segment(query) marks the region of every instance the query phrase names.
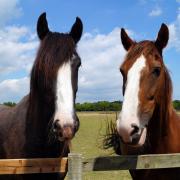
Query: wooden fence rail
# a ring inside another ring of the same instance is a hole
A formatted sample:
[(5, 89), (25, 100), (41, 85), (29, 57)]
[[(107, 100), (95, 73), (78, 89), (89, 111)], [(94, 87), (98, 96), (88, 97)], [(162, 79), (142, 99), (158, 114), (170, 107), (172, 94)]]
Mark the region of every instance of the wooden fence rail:
[(44, 158), (42, 159), (36, 158), (34, 159), (0, 159), (0, 174), (24, 174), (43, 173), (51, 173), (60, 172), (64, 172), (66, 171), (68, 159), (66, 158)]
[(75, 154), (71, 153), (73, 154), (69, 154), (68, 158), (53, 158), (37, 159), (39, 158), (33, 159), (0, 159), (0, 174), (23, 174), (42, 173), (46, 173), (65, 172), (68, 167), (68, 180), (82, 180), (82, 172), (97, 171), (123, 170), (136, 169), (147, 169), (170, 168), (180, 168), (180, 153), (174, 154), (163, 154), (145, 155), (133, 156), (135, 155), (127, 156), (118, 156), (100, 157), (87, 159), (83, 158), (81, 154)]
[[(82, 178), (82, 172), (97, 171), (102, 171), (119, 170), (140, 169), (148, 169), (169, 168), (180, 168), (180, 153), (175, 153), (177, 154), (158, 154), (138, 155), (118, 156), (100, 157), (87, 159), (83, 158), (80, 154), (69, 154), (70, 160), (70, 161), (68, 165), (68, 174), (69, 180), (81, 180)], [(78, 172), (78, 174), (76, 173), (70, 173), (73, 172)], [(78, 162), (77, 164), (75, 163)]]

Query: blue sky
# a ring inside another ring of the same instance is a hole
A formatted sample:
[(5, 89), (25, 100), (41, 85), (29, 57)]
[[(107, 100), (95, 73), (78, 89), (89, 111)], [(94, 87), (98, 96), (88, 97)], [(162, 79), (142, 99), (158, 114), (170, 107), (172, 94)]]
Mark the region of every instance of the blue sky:
[(122, 79), (118, 69), (119, 65), (122, 63), (125, 52), (121, 44), (120, 37), (120, 28), (123, 27), (127, 30), (132, 38), (136, 40), (155, 39), (162, 22), (168, 25), (170, 32), (170, 40), (168, 46), (164, 52), (164, 60), (171, 74), (174, 86), (174, 99), (180, 99), (180, 9), (180, 0), (129, 0), (123, 1), (115, 0), (111, 1), (105, 0), (92, 1), (74, 0), (55, 0), (51, 1), (35, 0), (0, 0), (0, 5), (1, 9), (0, 16), (0, 95), (0, 102), (9, 101), (19, 101), (24, 95), (28, 93), (29, 85), (29, 75), (39, 43), (36, 33), (36, 24), (38, 16), (45, 11), (47, 15), (49, 26), (52, 31), (68, 32), (75, 20), (77, 15), (82, 19), (84, 27), (83, 37), (78, 45), (78, 52), (82, 59), (82, 66), (80, 70), (79, 83), (79, 89), (77, 99), (80, 102), (88, 101), (109, 100), (111, 101), (123, 99), (121, 91)]

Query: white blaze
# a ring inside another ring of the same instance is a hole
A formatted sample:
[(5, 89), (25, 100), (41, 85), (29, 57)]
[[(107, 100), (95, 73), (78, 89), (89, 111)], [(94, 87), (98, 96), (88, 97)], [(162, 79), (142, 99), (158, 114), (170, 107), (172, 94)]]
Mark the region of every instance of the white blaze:
[(138, 110), (139, 100), (138, 95), (140, 87), (140, 82), (141, 72), (143, 68), (144, 68), (146, 64), (146, 60), (144, 56), (142, 54), (135, 62), (129, 70), (127, 76), (126, 88), (124, 96), (124, 102), (123, 100), (122, 110), (117, 121), (117, 128), (120, 133), (124, 131), (130, 131), (127, 133), (130, 133), (132, 129), (131, 124), (133, 123), (141, 127), (140, 124), (138, 116)]
[(73, 92), (71, 76), (71, 64), (69, 60), (68, 62), (62, 65), (58, 71), (57, 77), (56, 94), (56, 104), (55, 115), (54, 120), (59, 120), (59, 122), (61, 126), (69, 124), (69, 125), (73, 125), (73, 116), (74, 112), (73, 101)]

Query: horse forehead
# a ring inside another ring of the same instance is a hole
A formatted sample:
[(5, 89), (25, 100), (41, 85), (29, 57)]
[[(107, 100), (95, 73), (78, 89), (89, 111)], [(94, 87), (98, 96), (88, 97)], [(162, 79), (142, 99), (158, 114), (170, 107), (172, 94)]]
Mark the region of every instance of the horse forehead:
[(132, 74), (137, 73), (143, 68), (146, 66), (148, 66), (148, 58), (143, 54), (140, 55), (140, 56), (135, 59), (126, 59), (122, 65), (121, 65), (120, 69), (123, 69), (125, 72), (125, 74)]
[[(143, 73), (141, 73), (143, 69), (147, 66), (147, 58), (143, 55), (142, 55), (136, 59), (128, 71), (128, 81), (129, 79), (133, 79), (135, 80), (136, 78), (140, 80), (140, 78), (142, 74)], [(132, 80), (131, 83), (133, 83)]]
[[(129, 71), (129, 70), (133, 65), (136, 61), (140, 57), (143, 55), (147, 61), (146, 60), (146, 65), (149, 65), (153, 63), (153, 60), (154, 58), (149, 58), (151, 54), (151, 57), (156, 56), (154, 55), (159, 55), (157, 56), (161, 57), (157, 49), (152, 41), (143, 41), (138, 43), (137, 44), (137, 45), (130, 50), (127, 54), (124, 62), (121, 66), (125, 71)], [(159, 59), (161, 59), (160, 57)]]

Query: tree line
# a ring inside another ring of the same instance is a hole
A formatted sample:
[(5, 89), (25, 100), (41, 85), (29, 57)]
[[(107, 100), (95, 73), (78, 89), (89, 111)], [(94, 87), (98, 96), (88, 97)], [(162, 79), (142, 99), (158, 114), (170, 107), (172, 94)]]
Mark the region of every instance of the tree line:
[(79, 111), (117, 111), (121, 110), (122, 104), (122, 102), (120, 101), (115, 101), (111, 102), (105, 101), (100, 101), (96, 102), (92, 102), (94, 103), (90, 102), (80, 103), (76, 103), (76, 110)]
[[(107, 101), (100, 101), (96, 102), (88, 102), (80, 103), (76, 103), (76, 110), (79, 111), (120, 111), (122, 107), (122, 101), (115, 101), (111, 102)], [(173, 103), (173, 105), (175, 109), (180, 111), (180, 100), (174, 100)], [(3, 104), (10, 107), (13, 107), (17, 104), (14, 102), (4, 102)]]

